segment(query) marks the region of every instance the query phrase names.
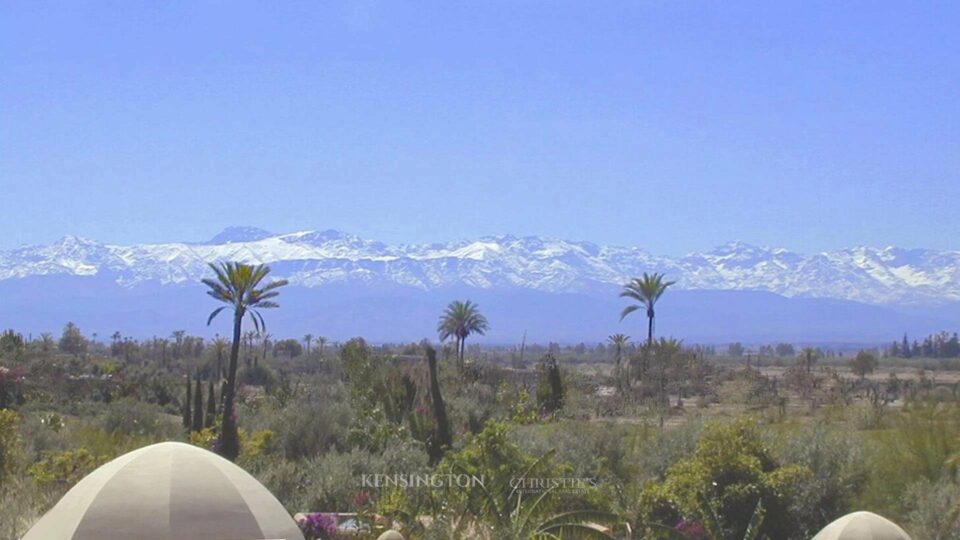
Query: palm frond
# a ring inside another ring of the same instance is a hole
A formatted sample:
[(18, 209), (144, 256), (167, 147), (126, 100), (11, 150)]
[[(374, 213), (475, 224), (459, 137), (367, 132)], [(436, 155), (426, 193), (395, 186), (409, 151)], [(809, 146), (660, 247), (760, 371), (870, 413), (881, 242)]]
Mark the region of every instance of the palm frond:
[(542, 522), (540, 526), (543, 530), (558, 524), (564, 523), (581, 522), (590, 522), (600, 524), (611, 524), (616, 522), (621, 518), (613, 513), (609, 512), (590, 510), (575, 510), (557, 514)]
[(626, 307), (622, 310), (620, 317), (621, 322), (626, 316), (641, 308), (639, 305), (634, 304)]
[(209, 326), (212, 322), (215, 317), (222, 311), (228, 307), (226, 306), (222, 306), (213, 311), (209, 316), (207, 322), (207, 326)]
[(261, 289), (262, 292), (266, 292), (271, 291), (277, 288), (288, 285), (288, 280), (284, 279), (276, 280), (270, 283)]
[(522, 483), (521, 481), (527, 478), (528, 475), (538, 466), (546, 460), (552, 457), (556, 453), (556, 449), (550, 449), (532, 462), (516, 480), (521, 480), (515, 483), (508, 496), (508, 498), (512, 498), (518, 488)]

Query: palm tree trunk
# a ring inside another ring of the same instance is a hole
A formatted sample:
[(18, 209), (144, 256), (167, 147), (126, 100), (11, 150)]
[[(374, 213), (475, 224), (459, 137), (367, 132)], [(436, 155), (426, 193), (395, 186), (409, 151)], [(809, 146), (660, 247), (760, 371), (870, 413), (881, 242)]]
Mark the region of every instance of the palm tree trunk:
[(648, 317), (648, 333), (647, 340), (648, 344), (652, 344), (653, 340), (653, 332), (654, 312), (651, 308), (647, 313)]
[(225, 391), (220, 438), (218, 454), (234, 462), (240, 453), (236, 422), (234, 416), (234, 402), (237, 367), (241, 340), (241, 330), (243, 313), (236, 310), (234, 318), (233, 342), (232, 344)]

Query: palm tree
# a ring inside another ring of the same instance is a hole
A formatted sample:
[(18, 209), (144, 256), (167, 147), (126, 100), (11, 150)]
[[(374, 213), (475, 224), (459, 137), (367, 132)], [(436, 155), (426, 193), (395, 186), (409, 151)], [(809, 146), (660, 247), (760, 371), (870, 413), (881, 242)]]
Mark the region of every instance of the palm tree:
[(663, 274), (658, 273), (650, 274), (644, 273), (641, 278), (635, 278), (624, 286), (619, 296), (636, 300), (640, 304), (632, 304), (623, 309), (620, 318), (621, 322), (628, 314), (645, 307), (648, 322), (647, 344), (653, 343), (653, 334), (655, 313), (653, 307), (669, 286), (674, 285), (674, 281), (665, 282)]
[(277, 280), (261, 287), (261, 283), (270, 271), (270, 267), (263, 265), (250, 265), (234, 262), (225, 262), (218, 265), (209, 264), (217, 279), (205, 279), (201, 281), (211, 289), (206, 294), (228, 305), (219, 307), (210, 314), (207, 322), (208, 326), (220, 312), (228, 308), (233, 310), (233, 337), (224, 396), (224, 404), (220, 437), (219, 454), (233, 461), (239, 454), (239, 443), (236, 422), (234, 415), (234, 401), (237, 367), (243, 319), (248, 313), (258, 332), (265, 328), (263, 319), (258, 310), (278, 307), (277, 303), (271, 300), (279, 295), (278, 288), (287, 284), (287, 280)]
[(182, 347), (184, 339), (186, 332), (182, 330), (173, 331), (170, 337), (174, 339), (175, 348), (174, 351), (174, 358), (181, 358)]
[[(271, 339), (274, 335), (267, 333), (263, 333), (263, 335), (261, 336), (263, 352), (262, 360), (266, 361), (268, 352), (269, 352), (272, 346), (272, 342)], [(258, 365), (256, 354), (255, 353), (254, 364), (255, 366)]]
[(656, 372), (657, 395), (660, 406), (660, 425), (662, 428), (664, 420), (663, 413), (665, 408), (669, 406), (667, 394), (667, 369), (678, 364), (683, 361), (682, 354), (682, 341), (674, 338), (662, 338), (644, 344), (642, 359), (644, 363), (639, 370), (645, 376), (649, 359), (653, 359)]
[(309, 356), (310, 352), (310, 347), (313, 340), (313, 335), (308, 333), (308, 334), (304, 335), (303, 340), (305, 344), (306, 348), (306, 355)]
[(214, 350), (216, 354), (216, 378), (219, 380), (224, 377), (223, 360), (223, 356), (226, 351), (227, 343), (218, 333), (213, 342)]
[(812, 365), (816, 362), (820, 355), (820, 350), (810, 347), (806, 347), (801, 350), (801, 355), (805, 368), (808, 373), (812, 371)]
[(477, 304), (468, 300), (464, 302), (456, 301), (451, 302), (440, 317), (437, 329), (441, 342), (452, 336), (456, 339), (459, 366), (463, 366), (464, 360), (465, 340), (472, 332), (483, 336), (489, 328), (487, 320), (479, 311)]
[(614, 348), (615, 354), (615, 376), (617, 381), (617, 385), (621, 386), (622, 358), (623, 350), (631, 337), (621, 333), (617, 333), (608, 337), (608, 340)]
[(43, 352), (47, 352), (52, 350), (56, 346), (55, 341), (51, 333), (45, 332), (41, 334), (41, 348)]
[(321, 358), (322, 358), (324, 350), (324, 346), (327, 344), (328, 340), (329, 339), (323, 336), (321, 336), (317, 338), (317, 342), (319, 347), (319, 354)]

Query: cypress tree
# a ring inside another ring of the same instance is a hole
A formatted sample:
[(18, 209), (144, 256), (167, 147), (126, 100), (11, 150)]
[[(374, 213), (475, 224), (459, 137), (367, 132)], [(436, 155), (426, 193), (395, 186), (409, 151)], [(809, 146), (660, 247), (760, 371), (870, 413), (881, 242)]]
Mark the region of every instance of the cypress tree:
[(545, 412), (552, 413), (557, 411), (562, 408), (564, 396), (563, 384), (558, 361), (554, 355), (549, 353), (541, 359), (540, 372), (540, 380), (537, 390), (537, 398), (539, 407)]
[(215, 421), (217, 406), (215, 397), (213, 380), (212, 379), (208, 381), (208, 393), (206, 414), (203, 427), (208, 428), (213, 426)]
[(195, 381), (194, 400), (194, 406), (191, 430), (194, 431), (201, 431), (203, 428), (204, 413), (203, 404), (203, 394), (200, 377), (198, 376)]
[(191, 427), (192, 419), (191, 407), (192, 397), (192, 388), (190, 375), (188, 373), (186, 381), (186, 396), (183, 411), (183, 424), (184, 428), (188, 429)]
[(434, 412), (437, 423), (437, 435), (428, 446), (428, 452), (431, 463), (438, 463), (446, 449), (452, 446), (452, 436), (438, 380), (436, 353), (434, 348), (428, 345), (425, 350), (429, 370), (430, 390)]

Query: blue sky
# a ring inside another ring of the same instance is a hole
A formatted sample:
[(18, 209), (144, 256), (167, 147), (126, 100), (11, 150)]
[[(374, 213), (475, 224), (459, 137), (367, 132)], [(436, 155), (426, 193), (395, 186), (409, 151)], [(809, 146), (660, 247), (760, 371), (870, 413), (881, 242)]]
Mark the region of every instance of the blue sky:
[(0, 230), (0, 250), (26, 243), (48, 243), (69, 232), (116, 243), (207, 239), (227, 225), (248, 224), (276, 231), (335, 228), (389, 242), (443, 241), (487, 234), (538, 234), (644, 247), (656, 253), (680, 254), (737, 239), (807, 252), (863, 244), (960, 249), (960, 11), (957, 4), (908, 2), (379, 2), (321, 3), (171, 2), (4, 2), (0, 9)]

